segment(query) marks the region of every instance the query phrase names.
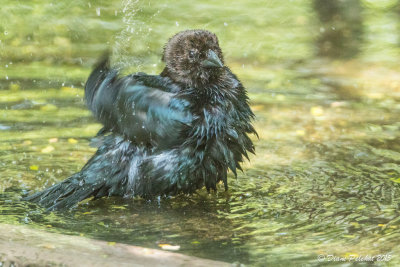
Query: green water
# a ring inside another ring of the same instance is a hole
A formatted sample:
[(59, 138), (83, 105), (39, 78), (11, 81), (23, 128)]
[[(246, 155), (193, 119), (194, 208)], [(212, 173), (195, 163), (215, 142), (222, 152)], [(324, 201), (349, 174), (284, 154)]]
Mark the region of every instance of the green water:
[[(20, 224), (56, 232), (155, 248), (162, 244), (180, 245), (181, 253), (207, 258), (260, 266), (318, 265), (317, 255), (334, 255), (338, 257), (391, 255), (391, 260), (374, 264), (396, 266), (400, 264), (400, 205), (400, 44), (400, 5), (393, 0), (377, 1), (205, 1), (193, 3), (186, 1), (56, 1), (19, 1), (4, 0), (0, 9), (0, 223)], [(112, 198), (83, 203), (73, 210), (65, 213), (44, 213), (38, 206), (18, 201), (21, 194), (42, 189), (60, 181), (79, 170), (95, 151), (89, 145), (90, 139), (100, 128), (84, 105), (82, 87), (93, 63), (107, 49), (112, 49), (115, 64), (150, 73), (159, 73), (163, 67), (161, 60), (162, 47), (171, 35), (187, 28), (205, 28), (217, 33), (227, 63), (247, 87), (256, 117), (255, 126), (261, 138), (254, 138), (257, 153), (236, 180), (230, 175), (230, 190), (208, 195), (204, 189), (191, 196), (180, 196), (155, 202)], [(330, 262), (335, 265), (350, 263)]]

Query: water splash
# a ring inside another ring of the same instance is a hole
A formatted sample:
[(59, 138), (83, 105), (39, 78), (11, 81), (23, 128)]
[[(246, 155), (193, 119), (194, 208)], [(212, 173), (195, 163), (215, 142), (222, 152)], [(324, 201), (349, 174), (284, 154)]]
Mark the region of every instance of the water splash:
[[(142, 68), (144, 59), (148, 57), (149, 49), (149, 36), (153, 29), (149, 26), (153, 18), (159, 14), (160, 14), (160, 9), (151, 16), (146, 15), (146, 21), (142, 21), (140, 18), (142, 13), (145, 9), (143, 6), (149, 5), (149, 2), (136, 0), (124, 0), (122, 3), (122, 9), (115, 14), (122, 14), (122, 21), (125, 27), (115, 37), (113, 49), (114, 64), (119, 68), (124, 68), (134, 66), (135, 70), (138, 71)], [(144, 48), (148, 51), (138, 56), (137, 50), (143, 50)]]

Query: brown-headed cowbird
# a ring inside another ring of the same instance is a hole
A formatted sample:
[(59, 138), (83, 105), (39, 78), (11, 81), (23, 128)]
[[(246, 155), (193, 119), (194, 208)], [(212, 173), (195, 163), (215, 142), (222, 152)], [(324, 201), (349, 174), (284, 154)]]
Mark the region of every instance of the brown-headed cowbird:
[(224, 64), (223, 56), (215, 34), (204, 30), (188, 30), (179, 33), (172, 37), (165, 46), (163, 56), (166, 66), (160, 75), (150, 75), (138, 73), (118, 78), (118, 71), (110, 67), (108, 58), (103, 59), (92, 72), (85, 86), (85, 99), (94, 116), (105, 126), (99, 133), (99, 149), (80, 171), (60, 183), (25, 198), (38, 203), (50, 209), (59, 209), (68, 208), (89, 197), (118, 196), (129, 197), (140, 196), (146, 198), (184, 193), (191, 193), (204, 186), (209, 190), (216, 189), (216, 184), (222, 180), (227, 190), (227, 172), (229, 168), (236, 176), (236, 169), (241, 169), (240, 164), (247, 155), (247, 151), (254, 153), (254, 147), (247, 134), (256, 132), (251, 123), (254, 116), (249, 106), (246, 91), (237, 77)]

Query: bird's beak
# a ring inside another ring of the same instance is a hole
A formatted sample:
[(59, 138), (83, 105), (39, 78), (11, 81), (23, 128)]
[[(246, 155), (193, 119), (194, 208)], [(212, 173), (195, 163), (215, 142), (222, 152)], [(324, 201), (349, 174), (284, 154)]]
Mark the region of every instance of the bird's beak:
[(203, 60), (201, 64), (203, 67), (218, 68), (224, 67), (221, 61), (217, 55), (213, 50), (209, 50), (207, 54), (207, 59)]

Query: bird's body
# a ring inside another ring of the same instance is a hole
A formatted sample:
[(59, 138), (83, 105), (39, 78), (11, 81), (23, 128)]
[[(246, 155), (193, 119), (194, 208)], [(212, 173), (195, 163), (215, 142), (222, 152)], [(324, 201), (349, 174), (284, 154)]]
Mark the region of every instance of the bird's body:
[(126, 197), (140, 196), (146, 198), (163, 195), (174, 195), (180, 193), (191, 193), (204, 186), (208, 189), (215, 189), (218, 182), (223, 181), (227, 189), (227, 170), (232, 170), (235, 174), (248, 150), (254, 153), (254, 147), (247, 134), (256, 132), (250, 122), (254, 116), (249, 107), (245, 89), (235, 75), (226, 67), (222, 65), (222, 55), (215, 35), (209, 32), (197, 30), (179, 33), (172, 38), (165, 48), (164, 55), (166, 67), (160, 75), (148, 75), (139, 73), (120, 78), (117, 71), (109, 67), (108, 58), (100, 62), (90, 76), (85, 87), (86, 102), (94, 115), (104, 126), (100, 133), (98, 150), (81, 171), (60, 183), (27, 198), (51, 209), (69, 208), (84, 199), (92, 196), (96, 198), (115, 195)]

